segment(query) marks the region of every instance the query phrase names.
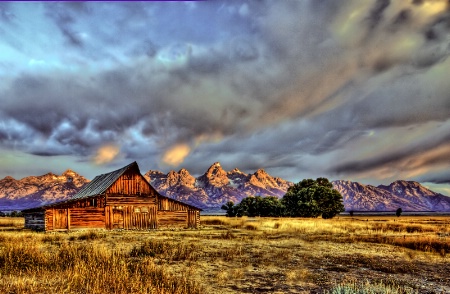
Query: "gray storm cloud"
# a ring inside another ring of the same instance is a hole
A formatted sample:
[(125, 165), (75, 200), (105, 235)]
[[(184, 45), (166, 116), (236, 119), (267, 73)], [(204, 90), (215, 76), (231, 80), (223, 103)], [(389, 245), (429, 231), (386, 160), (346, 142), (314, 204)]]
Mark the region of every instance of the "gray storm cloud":
[[(448, 124), (450, 113), (448, 76), (450, 45), (450, 15), (447, 1), (348, 1), (335, 1), (229, 1), (172, 3), (8, 3), (0, 5), (1, 31), (5, 44), (0, 63), (0, 75), (6, 77), (1, 85), (0, 138), (2, 148), (18, 150), (39, 156), (76, 155), (88, 160), (101, 153), (111, 160), (136, 160), (152, 157), (152, 166), (164, 162), (199, 170), (205, 167), (194, 166), (199, 159), (208, 163), (223, 159), (243, 169), (264, 166), (280, 171), (284, 168), (290, 172), (311, 170), (314, 174), (326, 173), (330, 176), (356, 176), (361, 173), (382, 177), (378, 172), (393, 163), (406, 164), (410, 158), (427, 152), (429, 161), (448, 158), (448, 153), (443, 150), (449, 143), (449, 129), (427, 130), (428, 142), (422, 139), (422, 124), (435, 123)], [(409, 127), (418, 129), (418, 138), (407, 138), (403, 132), (396, 136), (408, 140), (392, 150), (365, 152), (368, 141), (382, 150), (387, 138), (367, 135), (372, 133), (389, 135)], [(428, 171), (442, 183), (450, 175), (444, 170)], [(435, 153), (432, 143), (442, 137)], [(361, 150), (361, 154), (355, 157), (353, 149)]]

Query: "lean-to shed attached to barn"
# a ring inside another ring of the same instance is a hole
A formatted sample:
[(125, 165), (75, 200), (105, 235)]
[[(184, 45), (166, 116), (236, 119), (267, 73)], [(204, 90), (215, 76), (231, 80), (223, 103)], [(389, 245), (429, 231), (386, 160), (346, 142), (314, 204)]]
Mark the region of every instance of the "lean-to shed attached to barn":
[(199, 226), (201, 209), (161, 195), (156, 191), (142, 175), (136, 161), (122, 168), (96, 177), (86, 185), (76, 194), (68, 200), (22, 211), (25, 218), (25, 228), (50, 231), (55, 230), (89, 228), (122, 229), (152, 229), (168, 227), (189, 228), (195, 228)]

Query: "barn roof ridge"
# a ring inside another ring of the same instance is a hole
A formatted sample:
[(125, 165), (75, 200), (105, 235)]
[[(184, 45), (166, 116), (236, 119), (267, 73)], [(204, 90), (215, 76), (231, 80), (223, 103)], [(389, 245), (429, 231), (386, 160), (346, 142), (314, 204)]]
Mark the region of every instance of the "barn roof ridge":
[(69, 200), (76, 200), (86, 198), (97, 195), (102, 194), (121, 176), (129, 169), (132, 167), (138, 168), (137, 169), (140, 174), (140, 171), (136, 161), (135, 161), (130, 164), (119, 169), (112, 171), (108, 173), (101, 174), (97, 176), (90, 182), (81, 188), (76, 194), (72, 196)]

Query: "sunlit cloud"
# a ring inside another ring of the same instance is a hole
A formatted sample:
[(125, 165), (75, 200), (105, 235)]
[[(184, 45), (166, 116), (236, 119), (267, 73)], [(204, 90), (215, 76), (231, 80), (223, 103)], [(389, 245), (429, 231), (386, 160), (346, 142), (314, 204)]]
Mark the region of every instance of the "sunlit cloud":
[(224, 136), (219, 132), (214, 132), (210, 134), (201, 134), (195, 137), (194, 144), (195, 147), (197, 147), (204, 143), (210, 142), (211, 143), (218, 143), (222, 140)]
[(109, 163), (116, 159), (120, 152), (120, 148), (115, 145), (109, 144), (107, 145), (101, 146), (97, 151), (95, 156), (93, 158), (94, 163), (98, 165), (101, 165)]
[(184, 143), (180, 143), (175, 145), (170, 148), (163, 154), (162, 159), (164, 163), (172, 166), (176, 166), (180, 165), (189, 154), (191, 151), (191, 149), (189, 145)]

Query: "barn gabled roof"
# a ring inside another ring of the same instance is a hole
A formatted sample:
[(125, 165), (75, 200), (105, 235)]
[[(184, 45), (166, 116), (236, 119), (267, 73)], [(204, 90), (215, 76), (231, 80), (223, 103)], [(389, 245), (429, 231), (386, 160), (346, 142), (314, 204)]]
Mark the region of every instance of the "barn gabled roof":
[(136, 169), (139, 174), (140, 174), (139, 168), (136, 162), (134, 162), (124, 167), (114, 171), (96, 176), (94, 179), (83, 187), (76, 194), (72, 196), (70, 200), (74, 200), (86, 198), (93, 196), (98, 195), (105, 193), (107, 189), (123, 175), (127, 170), (132, 169)]

